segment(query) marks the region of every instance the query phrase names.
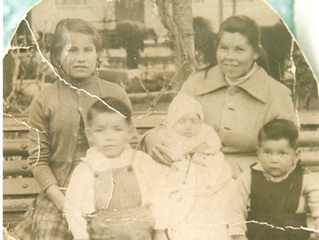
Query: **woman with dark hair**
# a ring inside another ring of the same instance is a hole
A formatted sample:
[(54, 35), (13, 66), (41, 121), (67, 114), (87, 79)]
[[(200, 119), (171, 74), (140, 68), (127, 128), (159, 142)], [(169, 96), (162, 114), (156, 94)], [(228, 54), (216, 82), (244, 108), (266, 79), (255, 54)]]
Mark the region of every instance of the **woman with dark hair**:
[(117, 85), (100, 79), (94, 76), (98, 55), (102, 50), (100, 37), (96, 30), (88, 23), (80, 19), (64, 19), (57, 24), (52, 43), (51, 56), (51, 62), (61, 78), (50, 86), (44, 89), (34, 98), (30, 108), (29, 122), (30, 130), (29, 136), (30, 140), (29, 159), (35, 178), (41, 189), (40, 193), (26, 215), (26, 219), (17, 226), (14, 234), (16, 239), (40, 240), (59, 240), (74, 239), (69, 231), (67, 223), (62, 213), (64, 205), (64, 195), (71, 175), (75, 167), (80, 163), (80, 159), (84, 157), (89, 145), (85, 133), (85, 127), (87, 126), (86, 117), (88, 109), (98, 98), (111, 97), (122, 99), (129, 107), (130, 102), (124, 90)]
[[(184, 84), (181, 91), (186, 93), (196, 98), (203, 106), (206, 123), (210, 125), (215, 129), (222, 141), (222, 152), (226, 154), (226, 158), (232, 166), (233, 176), (236, 177), (256, 160), (255, 155), (257, 144), (257, 135), (260, 128), (266, 123), (277, 118), (289, 119), (297, 123), (297, 118), (292, 102), (290, 90), (267, 74), (267, 64), (265, 56), (260, 43), (260, 30), (256, 22), (252, 19), (246, 16), (232, 16), (224, 21), (221, 26), (218, 35), (216, 56), (218, 65), (204, 69), (193, 74), (189, 78)], [(166, 139), (159, 139), (155, 134), (149, 133), (145, 139), (145, 150), (157, 159), (166, 164), (170, 164), (170, 156), (165, 145), (168, 144)]]

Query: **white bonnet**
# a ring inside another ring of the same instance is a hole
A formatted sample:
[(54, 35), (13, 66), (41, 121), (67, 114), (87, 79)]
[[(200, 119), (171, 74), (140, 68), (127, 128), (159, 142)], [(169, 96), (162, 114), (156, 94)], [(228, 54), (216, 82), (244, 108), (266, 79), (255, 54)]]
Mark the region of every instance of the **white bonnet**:
[(183, 116), (187, 114), (195, 112), (196, 113), (200, 116), (201, 122), (205, 121), (204, 120), (204, 116), (203, 109), (200, 103), (194, 98), (182, 92), (179, 92), (175, 98), (173, 100), (170, 105), (168, 109), (167, 121), (169, 126), (173, 127), (178, 120)]

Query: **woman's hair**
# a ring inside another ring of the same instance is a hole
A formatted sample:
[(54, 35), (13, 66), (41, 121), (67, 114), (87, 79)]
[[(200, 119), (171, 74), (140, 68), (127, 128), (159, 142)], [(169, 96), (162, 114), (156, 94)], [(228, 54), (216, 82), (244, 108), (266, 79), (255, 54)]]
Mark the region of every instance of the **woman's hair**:
[(80, 33), (90, 35), (92, 39), (92, 41), (95, 46), (97, 53), (99, 53), (103, 50), (101, 38), (99, 34), (95, 28), (89, 23), (81, 19), (63, 19), (57, 23), (54, 35), (53, 35), (51, 47), (51, 56), (50, 56), (52, 65), (57, 66), (61, 65), (62, 56), (61, 55), (64, 48), (66, 44), (70, 42), (70, 33)]
[(116, 98), (110, 97), (106, 97), (96, 101), (88, 110), (87, 119), (90, 124), (92, 120), (96, 114), (101, 113), (115, 113), (119, 114), (124, 117), (128, 124), (130, 124), (132, 119), (132, 112), (131, 108), (127, 104), (120, 100)]
[(298, 128), (292, 121), (284, 119), (276, 119), (269, 122), (263, 126), (259, 132), (258, 136), (259, 146), (263, 141), (268, 140), (273, 140), (277, 141), (283, 139), (284, 139), (288, 140), (290, 147), (296, 150), (298, 147), (298, 139), (299, 133)]
[(235, 33), (239, 33), (246, 37), (248, 41), (249, 45), (251, 45), (255, 52), (259, 54), (259, 58), (256, 61), (258, 65), (262, 67), (268, 72), (269, 72), (269, 68), (267, 59), (266, 54), (263, 49), (261, 45), (260, 36), (261, 36), (261, 32), (259, 27), (255, 20), (243, 15), (236, 15), (230, 17), (224, 21), (221, 25), (219, 30), (217, 44), (216, 43), (216, 48), (218, 48), (219, 43), (224, 32)]

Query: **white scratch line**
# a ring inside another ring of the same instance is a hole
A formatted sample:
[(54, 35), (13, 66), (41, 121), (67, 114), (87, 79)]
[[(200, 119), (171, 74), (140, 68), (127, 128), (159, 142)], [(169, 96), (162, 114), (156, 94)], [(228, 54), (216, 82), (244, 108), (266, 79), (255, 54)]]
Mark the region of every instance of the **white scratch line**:
[(253, 220), (249, 221), (246, 221), (242, 223), (236, 223), (231, 225), (234, 226), (244, 224), (250, 223), (262, 225), (268, 226), (272, 228), (280, 230), (285, 231), (289, 229), (296, 230), (303, 230), (312, 232), (319, 233), (319, 230), (316, 230), (314, 229), (301, 226), (302, 227), (295, 227), (291, 226), (279, 227), (272, 224), (270, 224), (266, 222), (260, 222)]

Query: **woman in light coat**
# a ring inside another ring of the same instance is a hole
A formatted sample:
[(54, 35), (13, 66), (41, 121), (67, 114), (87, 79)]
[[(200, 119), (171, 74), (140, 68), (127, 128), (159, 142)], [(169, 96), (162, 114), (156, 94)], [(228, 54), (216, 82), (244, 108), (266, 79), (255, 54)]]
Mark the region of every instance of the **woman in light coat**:
[[(217, 59), (218, 65), (214, 67), (210, 67), (192, 74), (180, 90), (196, 98), (203, 106), (206, 123), (210, 125), (215, 129), (222, 141), (222, 152), (226, 154), (226, 158), (231, 165), (234, 177), (236, 177), (256, 160), (255, 155), (257, 144), (257, 134), (261, 127), (266, 123), (274, 119), (279, 118), (289, 119), (297, 123), (296, 113), (293, 106), (290, 90), (282, 84), (268, 75), (266, 71), (266, 63), (263, 50), (260, 44), (260, 29), (254, 20), (244, 16), (232, 16), (223, 22), (218, 35), (217, 50)], [(170, 164), (170, 157), (166, 150), (166, 146), (169, 144), (166, 139), (160, 139), (151, 133), (146, 135), (145, 140), (145, 148), (148, 153), (165, 164)]]

